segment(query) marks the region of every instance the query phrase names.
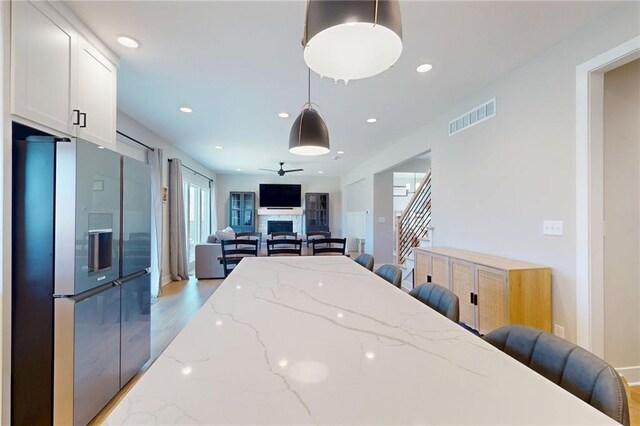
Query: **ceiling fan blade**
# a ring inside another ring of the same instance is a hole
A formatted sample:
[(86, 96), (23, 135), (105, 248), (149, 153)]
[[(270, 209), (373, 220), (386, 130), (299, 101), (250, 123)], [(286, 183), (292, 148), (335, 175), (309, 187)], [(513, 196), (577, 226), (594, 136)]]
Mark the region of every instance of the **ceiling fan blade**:
[(263, 171), (278, 172), (278, 170), (268, 169), (260, 168), (259, 170)]
[(284, 170), (285, 173), (293, 172), (297, 172), (304, 171), (304, 169), (291, 169), (289, 170)]

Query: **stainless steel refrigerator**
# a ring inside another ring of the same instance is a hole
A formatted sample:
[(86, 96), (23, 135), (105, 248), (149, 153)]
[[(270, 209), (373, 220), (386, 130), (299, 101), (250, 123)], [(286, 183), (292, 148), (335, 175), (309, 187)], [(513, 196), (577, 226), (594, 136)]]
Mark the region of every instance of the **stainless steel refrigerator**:
[(150, 336), (150, 173), (147, 165), (80, 139), (57, 138), (14, 123), (13, 130), (12, 340), (12, 376), (11, 415), (13, 424), (87, 424), (149, 358)]

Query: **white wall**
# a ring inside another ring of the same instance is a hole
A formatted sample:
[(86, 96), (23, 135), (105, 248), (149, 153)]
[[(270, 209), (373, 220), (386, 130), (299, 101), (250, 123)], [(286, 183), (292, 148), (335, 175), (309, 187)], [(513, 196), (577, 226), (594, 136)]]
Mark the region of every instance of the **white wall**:
[[(129, 116), (118, 110), (117, 123), (117, 130), (126, 134), (151, 147), (158, 147), (162, 149), (164, 158), (163, 167), (163, 186), (168, 186), (168, 159), (173, 158), (180, 158), (185, 166), (187, 166), (209, 177), (215, 181), (216, 177), (215, 173), (191, 157), (186, 154), (175, 146), (139, 123)], [(163, 217), (162, 269), (161, 273), (162, 283), (164, 284), (170, 281), (169, 272), (169, 243), (168, 204), (164, 202)], [(117, 139), (116, 148), (118, 152), (146, 162), (146, 149), (127, 142), (120, 135)], [(183, 173), (189, 173), (185, 169)]]
[(630, 63), (604, 74), (604, 218), (606, 222), (606, 233), (604, 241), (604, 359), (617, 368), (640, 367), (640, 167), (640, 58)]
[(218, 219), (218, 228), (229, 226), (229, 193), (233, 191), (252, 191), (256, 193), (256, 204), (259, 208), (259, 183), (280, 184), (302, 184), (302, 201), (304, 205), (304, 193), (311, 192), (329, 193), (330, 227), (333, 236), (338, 237), (342, 236), (342, 229), (341, 208), (342, 201), (340, 183), (340, 179), (336, 177), (320, 177), (289, 174), (281, 177), (273, 173), (273, 175), (227, 174), (218, 174), (217, 179)]
[[(453, 108), (428, 122), (418, 130), (397, 141), (390, 141), (389, 148), (341, 178), (343, 187), (359, 180), (372, 181), (374, 174), (430, 149), (432, 165), (432, 214), (434, 230), (434, 245), (456, 247), (549, 265), (553, 270), (553, 322), (565, 326), (566, 337), (573, 342), (576, 337), (576, 301), (575, 116), (576, 66), (638, 34), (639, 3), (624, 3), (598, 20), (589, 24), (524, 65), (470, 96)], [(494, 97), (497, 97), (497, 116), (451, 137), (447, 133), (449, 120)], [(564, 237), (551, 237), (541, 235), (543, 219), (564, 220)], [(372, 218), (368, 217), (367, 239), (372, 238)], [(372, 189), (366, 195), (369, 201), (374, 198)]]

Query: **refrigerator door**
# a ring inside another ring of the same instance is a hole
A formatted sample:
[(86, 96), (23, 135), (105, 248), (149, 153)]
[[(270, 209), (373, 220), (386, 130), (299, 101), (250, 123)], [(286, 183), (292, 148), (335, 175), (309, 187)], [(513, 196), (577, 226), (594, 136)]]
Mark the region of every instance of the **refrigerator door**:
[(150, 267), (151, 255), (151, 189), (150, 166), (128, 157), (122, 158), (122, 239), (121, 276), (125, 277), (132, 274), (137, 273)]
[(62, 424), (85, 425), (116, 395), (120, 387), (120, 287), (110, 284), (73, 298), (55, 298), (54, 395), (54, 424)]
[(56, 149), (56, 195), (55, 218), (56, 234), (55, 251), (58, 255), (55, 260), (55, 294), (68, 296), (79, 294), (115, 280), (119, 275), (120, 196), (120, 154), (106, 149), (102, 149), (96, 144), (78, 139), (67, 143), (58, 143)]
[(121, 321), (120, 386), (123, 387), (140, 369), (150, 359), (150, 321), (151, 317), (150, 308), (150, 275), (145, 272), (121, 283), (120, 287), (121, 293)]

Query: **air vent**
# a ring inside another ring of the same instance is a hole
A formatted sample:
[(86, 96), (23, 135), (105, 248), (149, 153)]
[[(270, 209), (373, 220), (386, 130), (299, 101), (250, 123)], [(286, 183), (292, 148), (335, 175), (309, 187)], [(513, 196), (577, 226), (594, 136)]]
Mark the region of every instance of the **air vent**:
[(475, 125), (496, 115), (496, 99), (494, 98), (489, 101), (451, 121), (449, 124), (449, 135), (452, 135)]

